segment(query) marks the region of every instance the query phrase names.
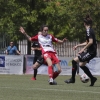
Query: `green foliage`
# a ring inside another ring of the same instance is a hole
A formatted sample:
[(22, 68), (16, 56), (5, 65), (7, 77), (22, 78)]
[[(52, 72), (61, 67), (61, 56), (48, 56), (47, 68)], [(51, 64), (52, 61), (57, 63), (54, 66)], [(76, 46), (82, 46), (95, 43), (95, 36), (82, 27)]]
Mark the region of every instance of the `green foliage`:
[(98, 0), (76, 0), (78, 1), (72, 0), (0, 0), (0, 14), (1, 12), (0, 21), (0, 34), (2, 34), (4, 33), (9, 36), (15, 40), (20, 39), (24, 38), (23, 37), (19, 32), (19, 27), (22, 26), (24, 27), (27, 33), (31, 36), (38, 32), (40, 27), (42, 24), (46, 24), (49, 25), (50, 32), (55, 35), (55, 36), (60, 38), (67, 37), (70, 41), (74, 40), (83, 41), (84, 39), (85, 38), (81, 37), (81, 34), (85, 34), (85, 29), (83, 25), (83, 20), (84, 16), (88, 13), (90, 14), (94, 22), (93, 25), (94, 30), (95, 28), (96, 35), (98, 40), (100, 40), (100, 28), (99, 30), (100, 24), (100, 17), (99, 19), (100, 13), (100, 1)]

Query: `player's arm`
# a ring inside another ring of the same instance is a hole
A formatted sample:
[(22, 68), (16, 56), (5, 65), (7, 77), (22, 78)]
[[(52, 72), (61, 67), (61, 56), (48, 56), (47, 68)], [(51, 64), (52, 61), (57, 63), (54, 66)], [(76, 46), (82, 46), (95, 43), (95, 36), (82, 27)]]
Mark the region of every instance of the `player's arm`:
[(87, 41), (87, 45), (83, 48), (84, 50), (90, 47), (93, 43), (93, 34), (91, 32), (89, 35), (89, 41)]
[(41, 48), (37, 47), (31, 47), (31, 50), (34, 50), (32, 51), (37, 50), (41, 50)]
[(89, 41), (86, 40), (86, 44), (82, 49), (81, 51), (83, 51), (90, 47), (93, 43), (93, 36), (91, 32), (89, 36)]
[(87, 40), (86, 42), (79, 44), (73, 47), (73, 50), (76, 50), (77, 47), (79, 47), (87, 45)]
[(52, 35), (51, 34), (52, 38), (52, 41), (55, 42), (59, 43), (63, 43), (68, 39), (65, 38), (62, 40), (56, 38)]
[(23, 27), (22, 28), (21, 26), (19, 31), (23, 34), (24, 34), (26, 38), (30, 41), (31, 41), (31, 37), (26, 33)]
[(89, 38), (89, 42), (85, 42), (88, 43), (77, 53), (82, 53), (83, 52), (93, 44), (93, 39), (91, 38)]
[(83, 50), (84, 48), (84, 50), (90, 47), (93, 43), (93, 39), (91, 38), (89, 38), (89, 42), (87, 42), (86, 46), (84, 46)]
[(86, 40), (86, 44), (87, 43), (82, 49), (83, 51), (90, 47), (93, 43), (93, 33), (90, 32), (89, 35), (89, 41)]
[(61, 44), (65, 42), (67, 39), (65, 38), (62, 40), (58, 39), (58, 43), (62, 43)]
[(87, 45), (87, 40), (86, 42), (76, 45), (78, 47)]

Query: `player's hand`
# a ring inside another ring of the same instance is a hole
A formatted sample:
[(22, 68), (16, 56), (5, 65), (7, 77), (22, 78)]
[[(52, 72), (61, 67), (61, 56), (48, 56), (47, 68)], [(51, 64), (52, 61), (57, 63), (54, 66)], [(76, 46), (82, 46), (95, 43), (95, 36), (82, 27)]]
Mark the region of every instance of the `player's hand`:
[(34, 48), (31, 47), (31, 50), (34, 51)]
[(65, 39), (64, 37), (63, 42), (67, 41), (66, 37)]
[(76, 50), (78, 46), (77, 45), (73, 47), (73, 50)]
[(25, 34), (25, 31), (23, 27), (22, 28), (21, 26), (19, 31), (23, 34)]

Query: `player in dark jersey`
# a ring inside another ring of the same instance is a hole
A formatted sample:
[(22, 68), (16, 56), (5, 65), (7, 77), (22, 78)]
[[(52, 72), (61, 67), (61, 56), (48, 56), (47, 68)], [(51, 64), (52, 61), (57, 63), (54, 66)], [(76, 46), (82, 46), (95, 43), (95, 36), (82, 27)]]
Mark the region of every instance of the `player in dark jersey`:
[(86, 29), (86, 42), (85, 42), (81, 44), (76, 45), (73, 49), (76, 50), (76, 48), (80, 46), (84, 46), (78, 53), (79, 55), (72, 60), (72, 77), (70, 79), (66, 80), (65, 79), (65, 83), (75, 83), (75, 78), (77, 67), (77, 63), (79, 63), (80, 68), (90, 77), (91, 81), (90, 87), (91, 86), (93, 86), (97, 79), (98, 78), (94, 77), (86, 66), (86, 62), (87, 63), (92, 59), (95, 57), (96, 57), (97, 51), (97, 44), (94, 31), (93, 32), (92, 25), (92, 20), (89, 15), (87, 15), (84, 20), (84, 25)]
[[(34, 51), (34, 55), (33, 66), (34, 73), (32, 78), (30, 79), (32, 80), (36, 80), (37, 72), (37, 68), (44, 63), (44, 60), (43, 59), (41, 50), (40, 45), (38, 42), (39, 41), (34, 41), (36, 42), (33, 42), (31, 49), (32, 50)], [(41, 32), (38, 32), (38, 34), (41, 34)]]

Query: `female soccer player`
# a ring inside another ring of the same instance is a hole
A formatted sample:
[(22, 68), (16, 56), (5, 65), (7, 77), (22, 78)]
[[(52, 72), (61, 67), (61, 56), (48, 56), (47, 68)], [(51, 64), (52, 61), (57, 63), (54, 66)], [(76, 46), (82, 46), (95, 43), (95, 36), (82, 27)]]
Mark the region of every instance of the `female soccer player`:
[[(61, 68), (58, 57), (57, 58), (57, 54), (53, 48), (53, 46), (52, 42), (64, 43), (62, 42), (66, 41), (66, 38), (65, 38), (62, 40), (60, 40), (56, 38), (52, 35), (48, 33), (48, 26), (47, 25), (43, 25), (41, 29), (42, 34), (34, 36), (35, 37), (31, 37), (27, 34), (23, 28), (24, 27), (20, 27), (20, 32), (24, 34), (27, 38), (29, 41), (38, 41), (39, 42), (42, 49), (42, 53), (43, 57), (46, 62), (48, 66), (48, 72), (50, 80), (49, 78), (49, 84), (51, 85), (55, 84), (53, 79), (55, 79), (61, 72)], [(58, 69), (58, 72), (54, 72), (53, 69), (53, 64), (57, 64), (58, 66), (57, 65)]]
[(81, 44), (76, 45), (73, 49), (76, 50), (76, 48), (80, 46), (84, 46), (78, 53), (79, 55), (72, 60), (72, 77), (68, 80), (65, 81), (65, 83), (75, 83), (75, 78), (77, 67), (77, 63), (79, 63), (80, 68), (90, 77), (91, 81), (90, 87), (91, 86), (93, 86), (97, 79), (98, 78), (94, 77), (86, 66), (86, 62), (87, 63), (92, 59), (95, 57), (96, 57), (97, 51), (97, 44), (94, 31), (93, 32), (92, 25), (92, 20), (90, 16), (88, 15), (87, 15), (84, 20), (84, 25), (86, 29), (86, 42), (85, 42)]

